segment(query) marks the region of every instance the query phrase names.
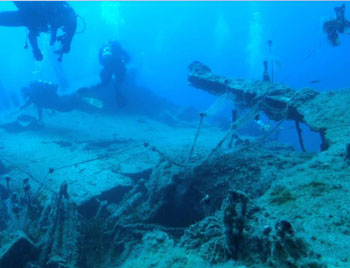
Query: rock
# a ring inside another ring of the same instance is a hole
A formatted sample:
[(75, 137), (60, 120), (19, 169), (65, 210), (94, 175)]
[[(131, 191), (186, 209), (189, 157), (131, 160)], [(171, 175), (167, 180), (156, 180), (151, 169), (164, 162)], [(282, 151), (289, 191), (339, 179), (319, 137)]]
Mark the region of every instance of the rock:
[(17, 231), (17, 232), (7, 237), (8, 242), (2, 245), (0, 249), (0, 267), (13, 268), (20, 268), (24, 267), (30, 261), (35, 259), (37, 255), (37, 250), (31, 240), (21, 231)]
[(228, 196), (223, 205), (223, 209), (224, 215), (223, 220), (225, 232), (225, 246), (229, 256), (236, 260), (238, 259), (238, 255), (242, 246), (241, 243), (245, 242), (244, 241), (243, 232), (245, 225), (247, 214), (247, 210), (248, 200), (247, 196), (243, 193), (238, 191), (231, 190)]
[(69, 268), (73, 266), (68, 266), (65, 259), (59, 256), (55, 256), (57, 255), (53, 256), (48, 260), (48, 261), (46, 265), (47, 268)]
[(211, 264), (215, 264), (224, 262), (228, 260), (229, 258), (225, 249), (225, 242), (224, 231), (222, 223), (222, 213), (218, 212), (215, 216), (208, 217), (201, 221), (187, 228), (179, 243), (180, 247), (184, 247), (189, 250), (194, 250), (198, 251), (200, 256), (205, 260)]
[(319, 261), (320, 257), (311, 250), (303, 238), (296, 235), (291, 223), (285, 220), (278, 220), (273, 231), (271, 227), (264, 225), (260, 226), (260, 218), (262, 214), (243, 192), (231, 190), (228, 195), (222, 206), (222, 210), (207, 218), (187, 228), (180, 241), (180, 246), (192, 251), (198, 252), (201, 257), (212, 264), (222, 263), (232, 259), (239, 263), (246, 265), (254, 265), (258, 264), (265, 265), (269, 267), (327, 267)]
[[(131, 211), (124, 214), (127, 217), (132, 214), (143, 215), (143, 220), (151, 223), (158, 224), (169, 227), (187, 227), (201, 220), (205, 217), (211, 215), (222, 206), (222, 202), (226, 197), (230, 188), (233, 188), (246, 193), (249, 197), (254, 198), (262, 196), (283, 171), (295, 164), (290, 160), (299, 157), (300, 153), (294, 152), (281, 147), (273, 148), (258, 146), (252, 146), (249, 148), (243, 146), (243, 149), (214, 155), (206, 160), (192, 167), (186, 168), (179, 167), (167, 161), (161, 161), (153, 170), (150, 177), (146, 182), (147, 193), (143, 193), (144, 197), (144, 201), (133, 207)], [(202, 201), (206, 195), (210, 195), (210, 200), (206, 205)], [(137, 209), (138, 213), (133, 212)]]
[(112, 188), (108, 190), (104, 191), (100, 194), (82, 203), (78, 206), (78, 210), (81, 215), (86, 219), (90, 219), (96, 216), (97, 216), (97, 214), (101, 208), (101, 201), (106, 201), (109, 203), (117, 204), (122, 201), (125, 195), (126, 194), (132, 189), (132, 185), (119, 185), (117, 186)]

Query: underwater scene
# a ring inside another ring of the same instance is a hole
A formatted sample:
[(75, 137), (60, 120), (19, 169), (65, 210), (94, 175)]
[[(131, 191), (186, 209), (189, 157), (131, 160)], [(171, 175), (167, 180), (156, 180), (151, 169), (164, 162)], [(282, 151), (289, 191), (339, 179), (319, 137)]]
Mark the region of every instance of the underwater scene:
[(112, 2), (17, 1), (0, 3), (0, 268), (256, 268), (350, 268), (350, 5), (346, 2), (203, 2), (199, 1), (161, 2)]

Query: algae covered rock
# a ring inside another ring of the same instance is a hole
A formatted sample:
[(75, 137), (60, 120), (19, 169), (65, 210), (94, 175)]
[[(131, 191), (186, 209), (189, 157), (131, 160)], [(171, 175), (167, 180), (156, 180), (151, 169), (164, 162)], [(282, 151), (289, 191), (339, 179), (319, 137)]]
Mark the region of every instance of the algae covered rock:
[(146, 233), (143, 237), (141, 243), (130, 257), (121, 267), (126, 268), (142, 267), (147, 268), (162, 268), (169, 267), (176, 268), (205, 267), (210, 267), (197, 255), (187, 254), (185, 249), (175, 246), (174, 240), (165, 233), (161, 231), (155, 230), (155, 231)]
[(258, 267), (327, 267), (319, 261), (320, 256), (312, 251), (303, 238), (297, 235), (291, 223), (285, 220), (278, 220), (274, 226), (262, 226), (259, 219), (263, 217), (262, 213), (244, 193), (239, 191), (231, 190), (229, 193), (222, 206), (222, 210), (211, 217), (206, 218), (188, 228), (180, 241), (180, 246), (184, 247), (190, 252), (196, 252), (204, 259), (212, 264), (216, 264), (225, 262), (229, 260), (234, 260), (237, 264), (248, 265), (262, 265)]
[(224, 262), (229, 260), (225, 247), (225, 240), (224, 231), (222, 223), (222, 212), (218, 212), (214, 216), (208, 217), (201, 221), (193, 225), (186, 229), (184, 234), (181, 238), (179, 245), (186, 248), (190, 252), (197, 251), (200, 256), (205, 260), (211, 264), (215, 264)]

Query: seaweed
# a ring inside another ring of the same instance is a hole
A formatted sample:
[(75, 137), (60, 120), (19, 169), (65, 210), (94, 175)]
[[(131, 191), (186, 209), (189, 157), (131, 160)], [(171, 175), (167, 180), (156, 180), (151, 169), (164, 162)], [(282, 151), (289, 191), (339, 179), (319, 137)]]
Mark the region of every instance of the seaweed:
[(275, 190), (274, 188), (270, 194), (271, 198), (270, 200), (270, 204), (281, 205), (283, 205), (289, 202), (295, 201), (296, 199), (296, 197), (292, 194), (290, 190), (284, 187), (276, 187)]

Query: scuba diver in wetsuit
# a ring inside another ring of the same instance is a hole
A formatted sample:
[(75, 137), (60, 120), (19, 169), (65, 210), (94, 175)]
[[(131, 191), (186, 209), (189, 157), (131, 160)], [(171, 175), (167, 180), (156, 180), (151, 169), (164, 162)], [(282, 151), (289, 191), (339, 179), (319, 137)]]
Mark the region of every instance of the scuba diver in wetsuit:
[(120, 90), (126, 76), (126, 64), (130, 62), (130, 57), (128, 53), (124, 50), (119, 42), (115, 41), (109, 41), (100, 48), (98, 56), (99, 57), (99, 61), (103, 68), (100, 73), (100, 78), (101, 82), (99, 84), (100, 86), (105, 87), (112, 83), (112, 85), (115, 91), (116, 99), (118, 106), (124, 106), (126, 101), (124, 96), (121, 94)]
[[(54, 52), (59, 55), (58, 61), (61, 61), (64, 53), (68, 53), (70, 50), (70, 46), (76, 30), (77, 24), (77, 16), (72, 7), (67, 2), (63, 1), (15, 1), (14, 3), (18, 9), (17, 11), (8, 11), (0, 12), (0, 26), (15, 27), (27, 27), (29, 31), (28, 37), (32, 48), (34, 56), (37, 61), (42, 61), (43, 56), (38, 46), (37, 37), (44, 32), (50, 32), (51, 37), (50, 40), (50, 46), (54, 45), (57, 42), (61, 42), (61, 48)], [(62, 29), (64, 35), (57, 36), (58, 29)], [(28, 46), (25, 43), (25, 48)]]
[(100, 63), (103, 67), (100, 73), (100, 81), (95, 85), (87, 87), (83, 87), (79, 89), (76, 93), (82, 97), (87, 97), (95, 99), (100, 101), (105, 110), (111, 110), (115, 109), (115, 106), (121, 107), (125, 107), (126, 103), (126, 98), (122, 95), (121, 90), (122, 85), (125, 80), (127, 71), (126, 64), (130, 62), (130, 57), (128, 53), (124, 50), (119, 42), (115, 41), (109, 41), (101, 47), (98, 54), (98, 58)]
[(29, 85), (22, 88), (22, 93), (23, 97), (26, 101), (24, 105), (20, 106), (22, 110), (32, 104), (36, 106), (38, 113), (38, 119), (42, 120), (43, 109), (50, 109), (55, 111), (64, 112), (70, 112), (74, 110), (78, 110), (88, 112), (97, 112), (100, 110), (86, 101), (81, 97), (77, 94), (63, 95), (58, 95), (58, 86), (54, 84), (47, 82), (39, 80), (30, 83)]
[(263, 77), (263, 81), (265, 82), (269, 82), (271, 81), (268, 71), (268, 61), (266, 60), (264, 61), (263, 62), (264, 68)]
[(337, 46), (340, 44), (339, 37), (339, 33), (343, 34), (345, 32), (346, 28), (350, 28), (350, 22), (345, 19), (345, 4), (343, 4), (339, 7), (335, 7), (334, 10), (336, 14), (336, 18), (325, 22), (323, 25), (323, 29), (324, 31), (327, 35), (329, 41), (332, 46)]

